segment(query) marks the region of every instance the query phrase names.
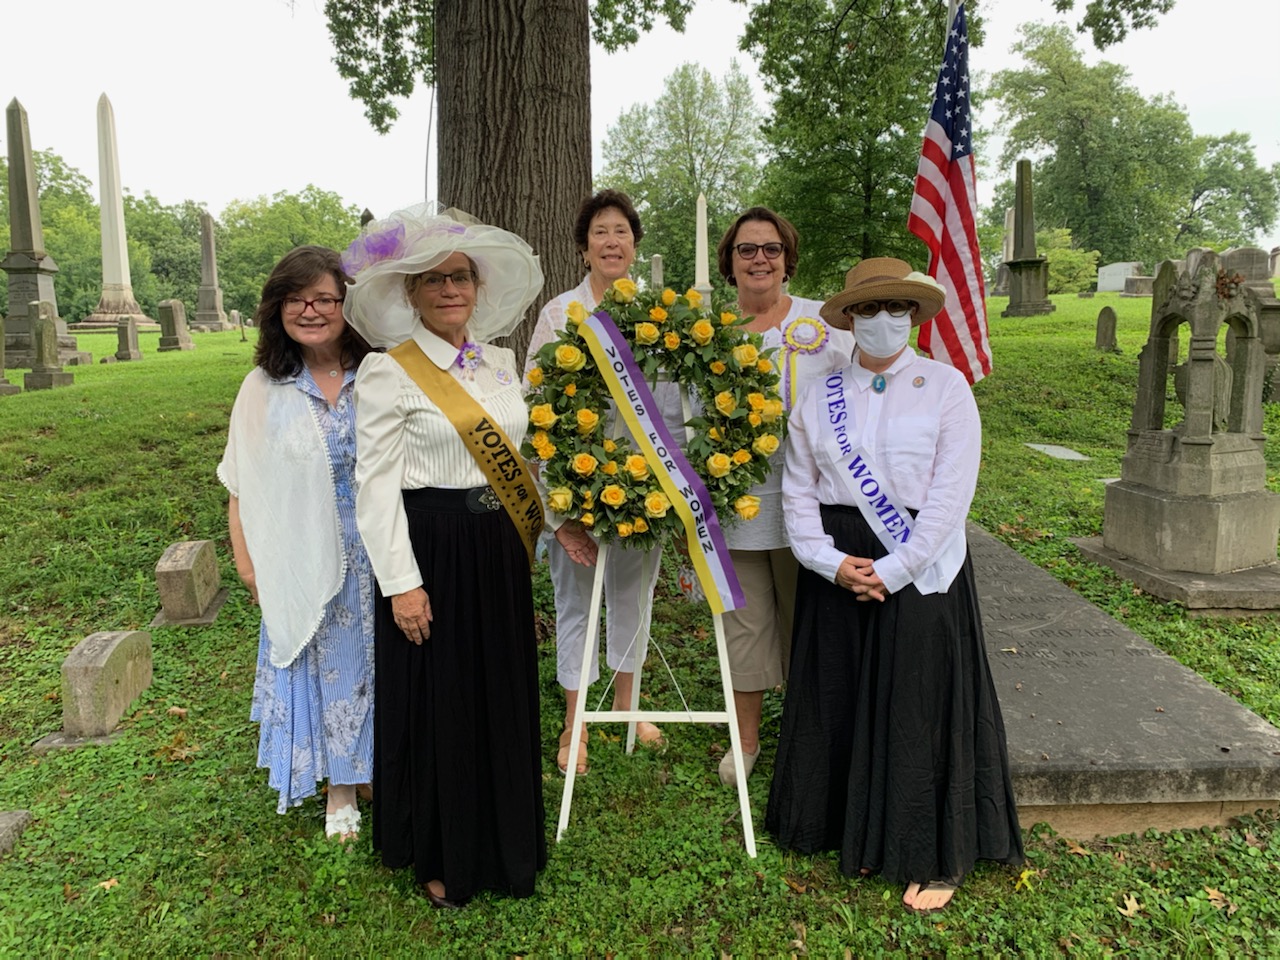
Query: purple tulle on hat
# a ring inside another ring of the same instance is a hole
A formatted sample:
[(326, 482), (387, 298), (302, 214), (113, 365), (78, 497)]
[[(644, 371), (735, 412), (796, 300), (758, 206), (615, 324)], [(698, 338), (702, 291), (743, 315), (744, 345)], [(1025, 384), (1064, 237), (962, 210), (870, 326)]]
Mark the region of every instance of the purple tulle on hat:
[(342, 268), (351, 276), (356, 276), (360, 271), (377, 262), (400, 255), (404, 238), (404, 224), (398, 223), (393, 226), (383, 230), (362, 235), (356, 238), (341, 257)]

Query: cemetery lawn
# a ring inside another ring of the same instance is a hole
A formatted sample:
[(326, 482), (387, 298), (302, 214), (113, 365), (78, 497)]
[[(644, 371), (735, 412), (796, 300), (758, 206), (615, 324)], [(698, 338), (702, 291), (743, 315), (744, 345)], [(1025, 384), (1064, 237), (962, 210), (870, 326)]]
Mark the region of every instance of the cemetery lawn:
[[(923, 918), (904, 911), (898, 886), (842, 877), (832, 856), (799, 857), (777, 851), (762, 826), (782, 697), (766, 696), (763, 754), (751, 781), (759, 857), (745, 857), (734, 791), (722, 789), (714, 772), (728, 732), (702, 726), (668, 725), (668, 750), (622, 755), (616, 726), (592, 725), (591, 773), (580, 780), (566, 842), (554, 846), (533, 899), (479, 898), (464, 911), (434, 911), (405, 872), (382, 869), (365, 832), (348, 850), (322, 840), (322, 798), (279, 816), (264, 773), (255, 767), (257, 728), (248, 718), (257, 642), (257, 612), (234, 577), (226, 529), (224, 493), (214, 476), (235, 391), (251, 364), (251, 345), (234, 332), (197, 335), (195, 352), (156, 354), (158, 334), (142, 334), (143, 362), (74, 369), (75, 386), (0, 400), (0, 810), (28, 809), (35, 818), (0, 865), (0, 955), (224, 955), (700, 953), (845, 955), (975, 953), (1185, 955), (1280, 954), (1280, 830), (1273, 810), (1226, 828), (1079, 841), (1027, 822), (1025, 869), (979, 865), (946, 912)], [(971, 517), (1006, 543), (1273, 723), (1280, 723), (1280, 621), (1193, 620), (1080, 557), (1069, 538), (1100, 534), (1104, 477), (1119, 476), (1151, 301), (1100, 295), (1091, 301), (1061, 296), (1051, 317), (1002, 320), (992, 301), (995, 374), (974, 389), (984, 418), (984, 464)], [(97, 630), (145, 629), (159, 607), (152, 569), (167, 545), (183, 539), (214, 539), (232, 596), (211, 628), (153, 630), (154, 682), (127, 712), (118, 741), (105, 747), (33, 757), (30, 744), (61, 726), (59, 663), (82, 637)], [(661, 586), (655, 610), (655, 637), (695, 709), (717, 709), (719, 691), (709, 617)], [(564, 703), (554, 679), (552, 598), (544, 566), (537, 571), (547, 835), (553, 837), (562, 783), (552, 759)], [(1107, 302), (1117, 310), (1119, 354), (1094, 352), (1094, 317)], [(1266, 413), (1268, 484), (1280, 492), (1280, 407)], [(680, 704), (652, 648), (645, 691), (659, 707)], [(1028, 442), (1065, 444), (1093, 458), (1087, 462), (1054, 461), (1023, 446)], [(115, 351), (115, 335), (80, 335), (80, 345), (98, 357)]]

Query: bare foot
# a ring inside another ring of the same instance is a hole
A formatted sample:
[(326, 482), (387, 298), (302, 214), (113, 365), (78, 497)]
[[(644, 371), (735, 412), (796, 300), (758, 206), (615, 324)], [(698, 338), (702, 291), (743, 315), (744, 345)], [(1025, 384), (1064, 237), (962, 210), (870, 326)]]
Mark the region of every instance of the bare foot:
[(636, 741), (645, 746), (660, 747), (665, 746), (666, 742), (661, 730), (654, 724), (644, 721), (638, 721), (636, 727)]
[(937, 912), (946, 907), (954, 896), (957, 886), (948, 881), (934, 880), (923, 884), (917, 883), (908, 884), (902, 901), (906, 907), (914, 912), (925, 914)]
[(359, 784), (356, 789), (358, 797), (367, 802), (372, 802), (373, 798), (373, 789), (371, 783)]

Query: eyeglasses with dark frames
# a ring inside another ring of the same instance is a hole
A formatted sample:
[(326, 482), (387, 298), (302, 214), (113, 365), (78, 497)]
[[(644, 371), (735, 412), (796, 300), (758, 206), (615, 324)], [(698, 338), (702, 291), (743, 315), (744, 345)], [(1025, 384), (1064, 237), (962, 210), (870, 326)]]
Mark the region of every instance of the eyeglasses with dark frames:
[(770, 242), (762, 244), (744, 242), (735, 245), (733, 249), (745, 260), (751, 260), (756, 256), (757, 252), (762, 250), (766, 258), (771, 260), (776, 259), (784, 252), (784, 245), (779, 242)]
[(914, 302), (894, 299), (885, 301), (868, 301), (846, 307), (844, 311), (846, 315), (869, 319), (874, 317), (883, 310), (888, 312), (892, 317), (900, 318), (911, 312), (915, 305)]
[(451, 281), (456, 289), (470, 289), (475, 283), (477, 278), (475, 271), (468, 269), (463, 269), (446, 274), (429, 272), (422, 274), (421, 284), (428, 290), (438, 291), (443, 288), (446, 280)]
[(282, 301), (282, 312), (292, 316), (301, 314), (309, 307), (321, 316), (330, 316), (344, 299), (326, 295), (309, 300), (295, 296), (285, 297)]

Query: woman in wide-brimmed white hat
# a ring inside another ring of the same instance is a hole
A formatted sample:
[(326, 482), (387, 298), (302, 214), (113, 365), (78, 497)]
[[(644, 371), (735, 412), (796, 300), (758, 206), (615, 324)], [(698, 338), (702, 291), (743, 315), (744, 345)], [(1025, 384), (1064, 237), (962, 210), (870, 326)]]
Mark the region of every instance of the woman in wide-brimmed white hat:
[(945, 303), (941, 285), (893, 257), (863, 260), (848, 273), (844, 290), (826, 302), (821, 315), (830, 325), (853, 329), (857, 345), (851, 364), (815, 384), (801, 397), (789, 420), (790, 442), (783, 478), (784, 509), (791, 546), (801, 564), (791, 670), (766, 824), (782, 847), (802, 852), (839, 849), (841, 870), (848, 875), (878, 873), (907, 887), (902, 901), (911, 910), (927, 913), (943, 908), (978, 858), (1018, 864), (1023, 855), (1000, 710), (984, 649), (978, 601), (963, 529), (979, 469), (981, 432), (977, 408), (965, 377), (950, 366), (919, 356), (908, 345), (912, 327), (934, 316)]
[[(527, 897), (546, 858), (539, 741), (539, 704), (530, 568), (532, 549), (543, 523), (539, 495), (518, 452), (529, 421), (514, 353), (490, 341), (513, 330), (543, 284), (537, 259), (522, 238), (453, 211), (437, 215), (421, 204), (369, 224), (343, 259), (354, 279), (345, 299), (346, 318), (373, 346), (390, 348), (368, 356), (357, 374), (357, 516), (380, 590), (375, 609), (376, 702), (373, 840), (388, 867), (411, 866), (434, 906), (455, 908), (483, 889)], [(556, 534), (573, 560), (594, 563), (595, 544), (580, 526), (565, 524)]]

